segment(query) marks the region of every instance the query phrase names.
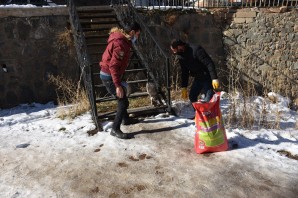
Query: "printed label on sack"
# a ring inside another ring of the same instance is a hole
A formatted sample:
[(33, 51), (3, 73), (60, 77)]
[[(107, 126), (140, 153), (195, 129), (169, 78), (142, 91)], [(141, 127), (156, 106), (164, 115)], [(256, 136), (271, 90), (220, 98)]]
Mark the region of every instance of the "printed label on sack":
[(199, 149), (204, 149), (205, 147), (205, 143), (203, 141), (199, 141)]
[(201, 113), (203, 114), (201, 115), (208, 116), (212, 114), (212, 112), (210, 111), (205, 111)]

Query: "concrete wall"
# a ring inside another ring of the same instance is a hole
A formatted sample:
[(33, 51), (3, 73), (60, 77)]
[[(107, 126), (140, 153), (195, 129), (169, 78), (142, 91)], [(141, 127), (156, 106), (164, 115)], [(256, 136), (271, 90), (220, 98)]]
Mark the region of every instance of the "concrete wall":
[(55, 86), (48, 82), (48, 74), (59, 75), (65, 75), (75, 80), (78, 76), (79, 70), (75, 58), (76, 55), (73, 46), (68, 46), (56, 37), (67, 30), (68, 26), (68, 13), (66, 8), (31, 8), (23, 9), (13, 8), (7, 9), (1, 8), (0, 13), (0, 104), (0, 108), (5, 108), (14, 106), (23, 103), (30, 103), (32, 102), (45, 103), (56, 100)]

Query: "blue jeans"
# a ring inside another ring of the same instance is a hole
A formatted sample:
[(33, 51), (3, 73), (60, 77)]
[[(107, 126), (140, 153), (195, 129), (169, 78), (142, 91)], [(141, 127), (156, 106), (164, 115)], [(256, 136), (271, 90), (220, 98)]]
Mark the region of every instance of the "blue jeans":
[(200, 93), (205, 94), (205, 98), (202, 100), (208, 103), (214, 94), (213, 88), (212, 85), (212, 81), (209, 79), (194, 79), (194, 80), (191, 87), (189, 94), (189, 100), (192, 102), (197, 102), (198, 98), (198, 97)]
[(100, 77), (107, 91), (116, 98), (118, 103), (117, 106), (117, 110), (115, 118), (113, 124), (112, 128), (116, 130), (120, 130), (120, 126), (123, 120), (128, 120), (129, 118), (127, 110), (129, 106), (129, 102), (127, 97), (125, 93), (123, 97), (124, 98), (118, 98), (116, 95), (116, 88), (112, 80), (112, 78), (109, 78), (105, 76), (100, 75)]

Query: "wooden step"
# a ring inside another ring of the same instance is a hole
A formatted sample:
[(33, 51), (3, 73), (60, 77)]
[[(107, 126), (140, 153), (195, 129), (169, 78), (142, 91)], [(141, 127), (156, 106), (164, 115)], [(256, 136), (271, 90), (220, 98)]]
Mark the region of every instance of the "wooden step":
[[(134, 115), (134, 117), (141, 116), (158, 115), (156, 114), (164, 113), (166, 112), (167, 106), (164, 105), (159, 107), (149, 106), (140, 107), (136, 108), (132, 108), (128, 109), (128, 113)], [(101, 119), (111, 119), (115, 117), (116, 113), (116, 111), (112, 111), (110, 112), (102, 113), (98, 113), (98, 118)]]
[(79, 19), (88, 19), (92, 18), (94, 19), (103, 18), (107, 19), (105, 18), (117, 19), (117, 16), (116, 15), (111, 13), (112, 14), (108, 13), (110, 14), (106, 13), (94, 13), (82, 14), (78, 13), (79, 15)]
[[(126, 82), (129, 84), (144, 83), (148, 82), (148, 79), (144, 79), (142, 80), (128, 81)], [(94, 85), (94, 88), (101, 88), (105, 86), (102, 84), (98, 85)], [(98, 76), (99, 74), (100, 73), (96, 73)], [(95, 76), (95, 72), (94, 74)]]
[(108, 31), (112, 28), (110, 27), (105, 27), (101, 28), (82, 28), (84, 32), (88, 32), (97, 31), (95, 32), (102, 31)]
[(104, 25), (108, 24), (109, 25), (113, 24), (115, 25), (119, 23), (119, 21), (81, 21), (80, 24), (83, 25)]
[(97, 12), (98, 14), (99, 10), (101, 12), (112, 12), (115, 10), (110, 6), (79, 6), (76, 8), (78, 13), (93, 12)]
[[(136, 72), (145, 71), (148, 69), (144, 68), (140, 68), (142, 69), (130, 69), (124, 71), (126, 72)], [(93, 72), (93, 76), (97, 76), (101, 74), (98, 72), (94, 73)], [(97, 62), (97, 64), (98, 64), (98, 63)]]
[(141, 68), (137, 69), (130, 69), (124, 71), (126, 72), (134, 72), (145, 71), (148, 69), (144, 68)]
[(92, 67), (95, 66), (98, 66), (99, 62), (93, 62), (93, 64), (92, 62), (90, 66)]
[(85, 39), (87, 40), (88, 39), (101, 38), (107, 38), (110, 36), (107, 34), (99, 34), (97, 35), (85, 35)]
[[(89, 65), (91, 66), (89, 67), (98, 66), (98, 62), (96, 58), (95, 62), (93, 62)], [(130, 62), (142, 61), (140, 59), (129, 59), (129, 63)], [(98, 57), (100, 57), (100, 59), (103, 53), (98, 53)], [(94, 53), (93, 54), (94, 56)]]
[(52, 0), (52, 2), (58, 5), (66, 5), (67, 3), (67, 1), (63, 0)]
[(103, 54), (103, 52), (92, 52), (94, 53), (89, 53), (90, 56), (98, 56)]
[[(148, 96), (150, 95), (146, 92), (138, 92), (130, 94), (128, 98), (132, 98), (143, 97)], [(116, 98), (112, 96), (108, 97), (98, 98), (96, 100), (96, 103), (105, 102), (116, 100)]]
[(107, 45), (106, 41), (105, 43), (89, 43), (85, 44), (88, 46), (86, 47), (93, 46), (103, 46)]
[[(145, 68), (141, 68), (143, 69), (128, 69), (124, 71), (127, 72), (133, 72), (131, 73), (136, 72), (144, 71), (148, 70)], [(97, 73), (93, 73), (93, 76), (98, 76), (99, 74), (99, 72), (95, 72)], [(98, 63), (97, 62), (97, 64), (98, 64)]]
[(132, 59), (129, 59), (129, 61), (135, 62), (136, 61), (140, 61), (140, 59), (136, 58)]

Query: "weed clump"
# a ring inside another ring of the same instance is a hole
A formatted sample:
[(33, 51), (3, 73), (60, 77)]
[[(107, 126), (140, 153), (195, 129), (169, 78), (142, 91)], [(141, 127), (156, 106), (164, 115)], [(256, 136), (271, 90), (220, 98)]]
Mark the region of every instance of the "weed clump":
[(70, 79), (66, 77), (62, 76), (57, 76), (49, 75), (49, 82), (55, 85), (57, 88), (56, 87), (57, 99), (58, 105), (62, 107), (58, 109), (58, 117), (62, 119), (69, 118), (73, 119), (77, 116), (82, 114), (90, 110), (90, 105), (89, 100), (87, 94), (85, 90), (81, 85), (80, 81), (76, 83), (74, 82)]

